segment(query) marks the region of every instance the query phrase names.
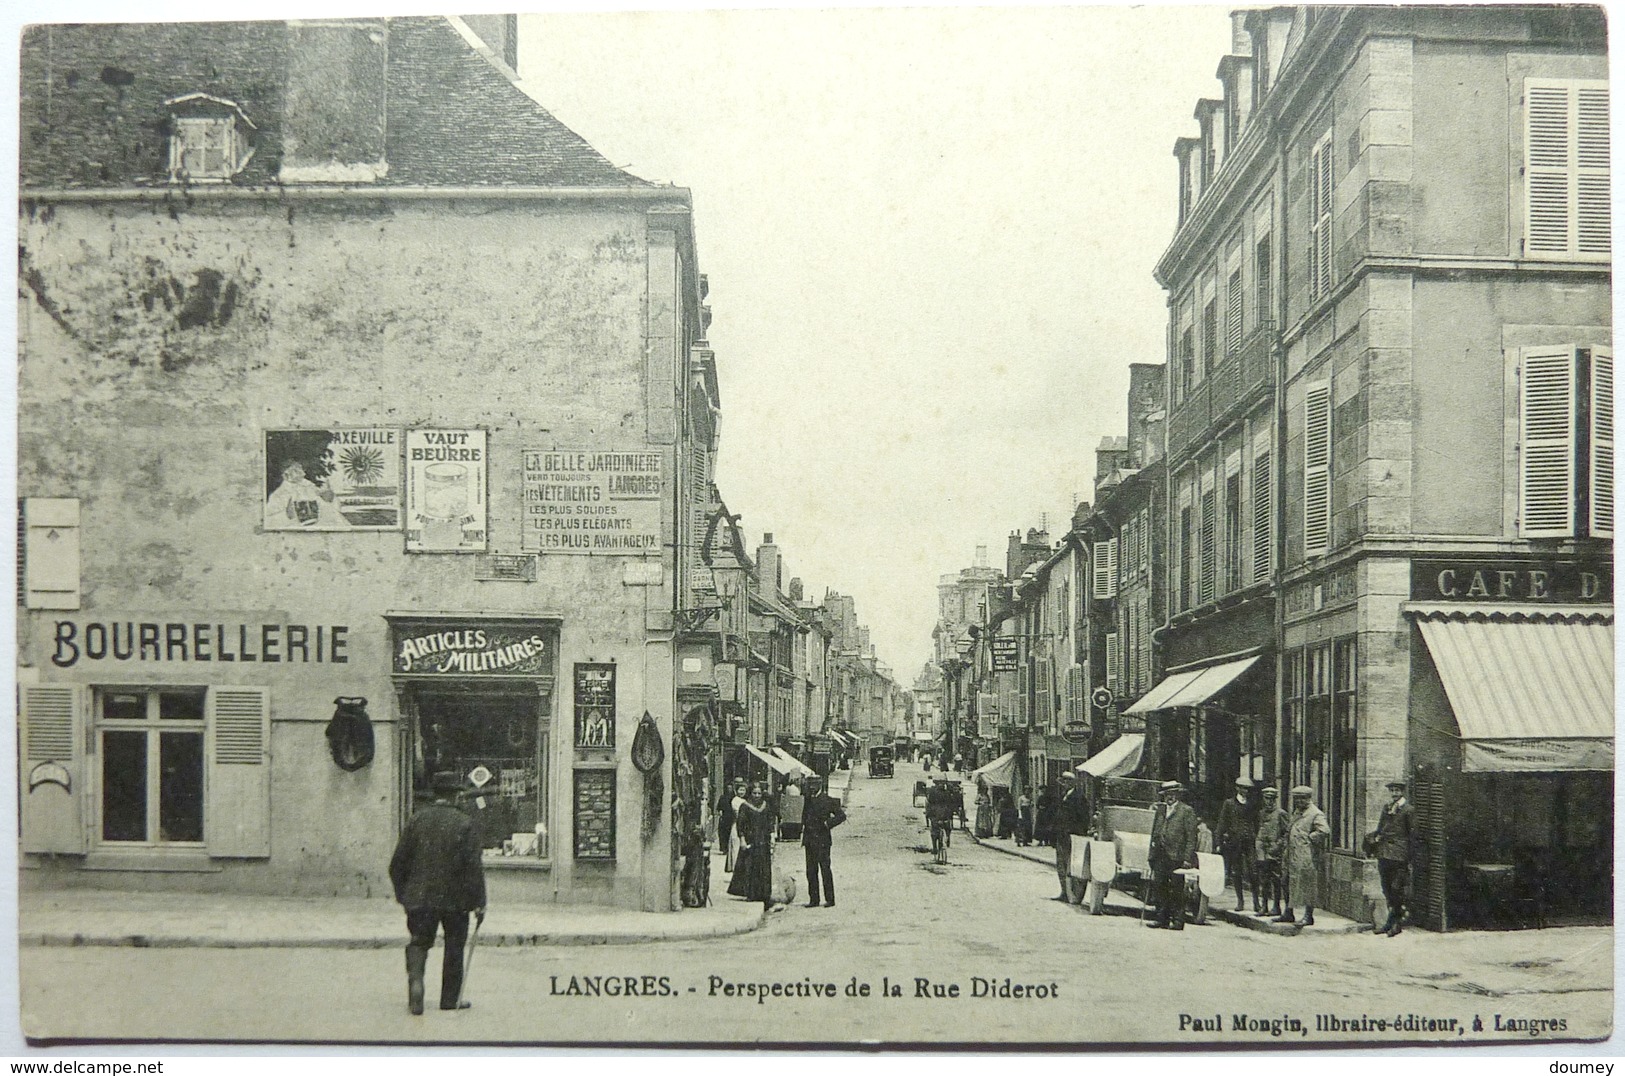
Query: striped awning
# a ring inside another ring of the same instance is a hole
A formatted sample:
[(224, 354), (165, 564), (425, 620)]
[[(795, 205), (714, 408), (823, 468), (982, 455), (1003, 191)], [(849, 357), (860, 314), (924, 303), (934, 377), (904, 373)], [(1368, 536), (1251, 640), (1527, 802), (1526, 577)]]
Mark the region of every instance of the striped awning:
[(1535, 772), (1612, 769), (1614, 753), (1614, 644), (1611, 606), (1508, 606), (1455, 603), (1413, 603), (1405, 611), (1416, 620), (1459, 727), (1463, 743), (1463, 770), (1483, 772)]

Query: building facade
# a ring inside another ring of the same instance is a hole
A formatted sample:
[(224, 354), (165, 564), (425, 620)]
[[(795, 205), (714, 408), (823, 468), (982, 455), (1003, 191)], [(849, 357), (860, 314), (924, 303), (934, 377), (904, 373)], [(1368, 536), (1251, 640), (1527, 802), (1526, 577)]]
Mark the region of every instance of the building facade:
[(704, 499), (716, 404), (687, 191), (652, 185), (614, 167), (520, 91), (511, 68), (512, 20), (488, 18), (489, 42), (456, 17), (28, 28), (22, 55), (19, 477), (24, 541), (19, 617), (24, 883), (302, 893), (388, 894), (385, 870), (397, 832), (436, 770), (465, 776), (497, 900), (592, 901), (653, 910), (676, 908), (683, 850), (672, 837), (676, 624), (696, 543), (693, 504)]
[(1325, 874), (1332, 910), (1366, 919), (1379, 899), (1374, 862), (1361, 850), (1394, 778), (1410, 779), (1426, 849), (1417, 886), (1423, 920), (1438, 928), (1488, 922), (1485, 889), (1506, 865), (1525, 890), (1544, 891), (1552, 915), (1606, 916), (1611, 905), (1612, 731), (1612, 398), (1606, 41), (1600, 11), (1582, 8), (1281, 7), (1237, 14), (1232, 54), (1220, 63), (1223, 98), (1198, 105), (1199, 137), (1178, 141), (1180, 225), (1156, 272), (1169, 294), (1168, 482), (1169, 612), (1163, 680), (1139, 704), (1150, 720), (1184, 721), (1189, 747), (1179, 774), (1210, 794), (1237, 775), (1313, 788), (1334, 830)]

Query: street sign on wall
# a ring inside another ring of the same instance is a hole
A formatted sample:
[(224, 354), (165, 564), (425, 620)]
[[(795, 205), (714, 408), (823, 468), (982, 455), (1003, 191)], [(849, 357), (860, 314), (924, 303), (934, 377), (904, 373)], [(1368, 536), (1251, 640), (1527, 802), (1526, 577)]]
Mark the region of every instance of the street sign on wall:
[(1013, 637), (994, 637), (990, 642), (992, 657), (992, 671), (997, 672), (1015, 672), (1019, 668), (1018, 640)]

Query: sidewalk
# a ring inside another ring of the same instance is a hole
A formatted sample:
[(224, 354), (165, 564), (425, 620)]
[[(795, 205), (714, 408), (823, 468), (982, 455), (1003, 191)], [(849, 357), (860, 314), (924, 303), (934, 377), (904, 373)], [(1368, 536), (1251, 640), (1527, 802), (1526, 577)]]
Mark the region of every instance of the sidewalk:
[[(1317, 910), (1314, 925), (1306, 927), (1300, 923), (1288, 924), (1278, 923), (1224, 906), (1225, 899), (1233, 895), (1228, 891), (1215, 902), (1210, 902), (1208, 913), (1210, 918), (1255, 931), (1285, 936), (1347, 934), (1370, 930), (1370, 924), (1350, 920), (1322, 910)], [(1018, 846), (1009, 838), (980, 839), (972, 837), (979, 845), (1040, 864), (1053, 871), (1055, 867), (1055, 854), (1052, 848), (1031, 845)], [(1137, 915), (1143, 907), (1142, 902), (1114, 887), (1108, 897), (1108, 906), (1119, 905)]]
[[(405, 944), (405, 921), (401, 908), (391, 900), (360, 898), (287, 898), (270, 896), (129, 892), (98, 890), (49, 890), (18, 893), (20, 946), (105, 946), (191, 948), (394, 948)], [(651, 913), (598, 906), (556, 904), (491, 906), (478, 938), (481, 946), (606, 945), (699, 939), (742, 934), (756, 929), (764, 922), (761, 904), (733, 900), (718, 890), (712, 906), (669, 913)]]

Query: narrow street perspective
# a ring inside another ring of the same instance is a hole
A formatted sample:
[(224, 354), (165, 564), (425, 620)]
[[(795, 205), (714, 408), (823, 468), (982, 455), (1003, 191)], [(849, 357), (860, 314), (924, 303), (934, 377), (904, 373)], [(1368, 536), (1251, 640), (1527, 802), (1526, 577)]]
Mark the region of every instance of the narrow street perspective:
[[(1145, 931), (1137, 900), (1113, 897), (1100, 917), (1058, 901), (1054, 869), (982, 843), (956, 828), (945, 865), (935, 864), (912, 785), (927, 774), (910, 763), (889, 780), (855, 776), (845, 825), (836, 828), (834, 870), (841, 898), (834, 908), (791, 906), (766, 914), (758, 929), (731, 937), (618, 945), (506, 945), (479, 948), (470, 979), (471, 1010), (415, 1019), (404, 1009), (399, 948), (275, 948), (52, 946), (24, 948), (22, 981), (31, 1034), (51, 1038), (140, 1038), (156, 1026), (180, 1040), (257, 1039), (285, 1034), (284, 1012), (297, 1005), (304, 1034), (322, 1041), (908, 1042), (941, 1045), (967, 1042), (967, 1028), (1013, 1040), (1078, 1044), (1124, 1041), (1206, 1044), (1530, 1041), (1530, 1021), (1561, 1012), (1567, 1036), (1606, 1034), (1612, 1006), (1612, 937), (1596, 927), (1498, 935), (1490, 945), (1467, 945), (1468, 937), (1411, 936), (1375, 945), (1369, 932), (1292, 938), (1212, 923), (1177, 934)], [(87, 996), (84, 982), (138, 980), (172, 983), (170, 990)], [(1158, 992), (1159, 1005), (1121, 986), (1125, 969)], [(800, 846), (781, 841), (773, 851), (799, 876)], [(514, 912), (493, 907), (485, 930), (500, 934)], [(1358, 1028), (1361, 1014), (1412, 1027)]]

